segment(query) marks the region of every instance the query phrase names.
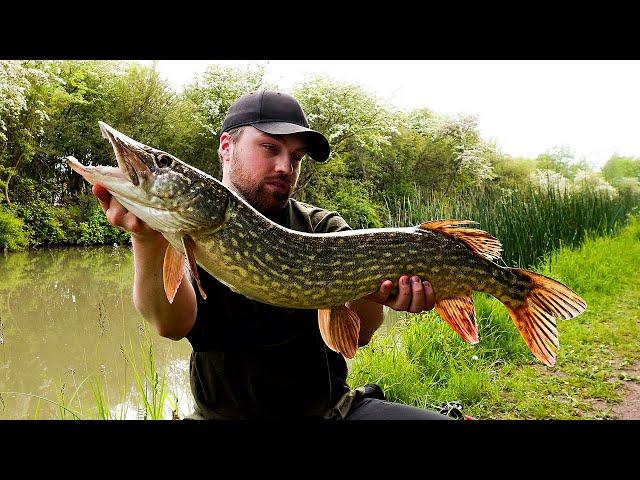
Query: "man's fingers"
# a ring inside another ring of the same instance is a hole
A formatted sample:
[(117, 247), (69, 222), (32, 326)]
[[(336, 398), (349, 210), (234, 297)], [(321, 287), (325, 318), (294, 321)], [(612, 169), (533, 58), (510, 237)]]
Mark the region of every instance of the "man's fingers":
[(132, 233), (139, 233), (142, 227), (142, 223), (138, 217), (127, 211), (121, 218), (121, 224), (124, 229)]
[(409, 277), (407, 276), (401, 276), (399, 280), (398, 288), (399, 290), (397, 296), (392, 300), (387, 302), (386, 305), (395, 310), (400, 311), (406, 311), (409, 307), (411, 302), (412, 292)]
[(105, 212), (108, 221), (113, 225), (121, 227), (125, 227), (125, 220), (124, 216), (128, 214), (128, 210), (119, 203), (116, 199), (112, 197)]
[(423, 310), (428, 311), (433, 309), (435, 305), (435, 293), (431, 284), (427, 280), (422, 282), (424, 288), (425, 296), (425, 306)]
[(384, 280), (381, 285), (378, 291), (370, 295), (370, 299), (376, 302), (384, 304), (387, 301), (390, 294), (393, 286), (392, 282), (388, 280)]
[(410, 305), (408, 311), (412, 313), (416, 313), (420, 312), (425, 309), (426, 297), (423, 284), (421, 282), (419, 277), (413, 276), (411, 279), (411, 298)]
[(109, 206), (110, 200), (112, 197), (110, 193), (102, 185), (98, 184), (94, 184), (92, 187), (92, 192), (100, 202), (102, 208), (105, 213)]

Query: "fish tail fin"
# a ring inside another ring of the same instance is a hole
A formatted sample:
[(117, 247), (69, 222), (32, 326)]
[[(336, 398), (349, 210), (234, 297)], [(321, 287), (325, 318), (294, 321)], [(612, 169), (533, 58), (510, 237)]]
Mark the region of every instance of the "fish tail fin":
[(451, 327), (455, 331), (467, 342), (473, 344), (478, 343), (478, 332), (473, 301), (470, 295), (456, 297), (439, 299), (436, 303), (434, 308), (445, 320)]
[(510, 315), (525, 342), (533, 354), (547, 366), (552, 367), (555, 363), (559, 343), (556, 322), (556, 318), (565, 319), (575, 318), (586, 310), (587, 304), (581, 297), (560, 282), (545, 276), (527, 270), (514, 268), (512, 271), (521, 278), (528, 280), (532, 284), (525, 294), (524, 301), (517, 307), (506, 305)]
[(356, 313), (351, 309), (343, 305), (327, 309), (318, 309), (318, 321), (321, 335), (326, 345), (332, 350), (342, 354), (345, 357), (350, 359), (354, 357), (357, 350), (360, 330), (360, 319)]

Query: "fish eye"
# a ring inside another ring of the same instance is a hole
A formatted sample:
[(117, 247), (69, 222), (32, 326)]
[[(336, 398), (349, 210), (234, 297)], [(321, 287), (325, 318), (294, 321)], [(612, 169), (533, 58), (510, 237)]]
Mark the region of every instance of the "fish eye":
[(171, 166), (173, 162), (172, 158), (168, 155), (164, 154), (161, 154), (156, 157), (156, 164), (160, 167), (169, 167)]

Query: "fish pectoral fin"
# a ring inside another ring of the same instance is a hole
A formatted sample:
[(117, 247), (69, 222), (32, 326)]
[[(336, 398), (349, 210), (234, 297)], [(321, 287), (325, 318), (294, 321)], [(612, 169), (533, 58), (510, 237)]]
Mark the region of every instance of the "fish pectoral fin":
[(184, 256), (180, 253), (170, 244), (167, 247), (164, 258), (163, 269), (163, 282), (165, 293), (170, 304), (173, 303), (176, 293), (183, 279), (185, 270)]
[(575, 318), (586, 310), (587, 304), (581, 297), (560, 282), (540, 274), (522, 269), (512, 269), (518, 276), (530, 282), (530, 286), (525, 295), (524, 302), (518, 306), (506, 305), (510, 315), (525, 342), (533, 354), (546, 365), (550, 367), (555, 365), (559, 342), (556, 322), (556, 318), (565, 319)]
[(496, 238), (490, 234), (480, 229), (461, 227), (459, 225), (477, 224), (477, 222), (466, 220), (451, 220), (437, 220), (424, 223), (418, 226), (417, 231), (426, 230), (437, 231), (455, 238), (463, 242), (475, 253), (491, 261), (499, 260), (503, 251), (501, 242)]
[(350, 359), (354, 357), (357, 350), (360, 330), (360, 319), (354, 311), (343, 305), (334, 307), (330, 309), (318, 309), (318, 320), (321, 336), (328, 347), (332, 350), (342, 354), (345, 357)]
[(456, 297), (439, 299), (435, 305), (435, 309), (460, 336), (467, 342), (473, 344), (478, 343), (478, 334), (473, 301), (470, 295)]
[(193, 277), (196, 281), (198, 288), (202, 298), (206, 300), (207, 296), (202, 287), (201, 284), (198, 273), (195, 255), (195, 242), (191, 236), (187, 235), (182, 235), (182, 242), (183, 246), (188, 262), (189, 268)]

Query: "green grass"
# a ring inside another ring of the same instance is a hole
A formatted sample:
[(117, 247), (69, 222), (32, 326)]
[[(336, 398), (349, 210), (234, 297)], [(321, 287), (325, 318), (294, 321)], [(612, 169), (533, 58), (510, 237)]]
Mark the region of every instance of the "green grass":
[(390, 400), (423, 407), (456, 400), (463, 404), (465, 413), (481, 418), (610, 418), (613, 406), (621, 400), (623, 368), (640, 359), (640, 261), (640, 221), (636, 219), (614, 236), (587, 239), (581, 247), (572, 250), (564, 248), (545, 259), (535, 270), (555, 278), (571, 287), (588, 302), (588, 310), (578, 318), (558, 322), (560, 347), (555, 368), (544, 367), (528, 350), (501, 303), (482, 294), (474, 294), (481, 343), (474, 346), (464, 343), (436, 313), (406, 315), (385, 334), (377, 334), (368, 346), (361, 348), (351, 365), (349, 383), (354, 386), (374, 381), (382, 386)]
[[(58, 381), (59, 387), (55, 393), (55, 399), (25, 392), (4, 391), (0, 393), (0, 408), (4, 408), (3, 395), (35, 398), (37, 402), (30, 416), (31, 419), (39, 419), (42, 403), (52, 405), (57, 412), (57, 417), (62, 420), (73, 419), (77, 420), (96, 419), (104, 420), (117, 419), (125, 419), (127, 412), (123, 409), (113, 415), (109, 405), (104, 371), (91, 373), (77, 383), (74, 371), (70, 369), (71, 383), (68, 378), (63, 378)], [(128, 348), (121, 344), (121, 351), (124, 360), (133, 373), (136, 387), (136, 394), (133, 399), (138, 419), (148, 419), (157, 420), (164, 419), (167, 409), (171, 412), (171, 417), (176, 418), (178, 410), (177, 398), (170, 385), (167, 385), (165, 372), (158, 370), (154, 355), (154, 348), (149, 327), (144, 322), (139, 330), (140, 334), (137, 347), (130, 339)], [(82, 404), (79, 393), (84, 389), (90, 389), (94, 403)], [(121, 405), (128, 405), (126, 385), (122, 394)], [(106, 316), (103, 309), (99, 307), (99, 322), (105, 322)]]
[[(158, 420), (163, 419), (163, 412), (166, 403), (172, 402), (166, 383), (166, 375), (162, 372), (158, 371), (155, 363), (153, 346), (148, 325), (144, 323), (144, 331), (145, 333), (139, 343), (138, 356), (136, 360), (135, 350), (132, 345), (127, 349), (121, 348), (123, 354), (127, 362), (132, 369), (136, 383), (137, 393), (140, 399), (141, 406), (138, 407), (138, 417), (142, 419), (147, 419)], [(174, 402), (170, 404), (174, 410)]]

